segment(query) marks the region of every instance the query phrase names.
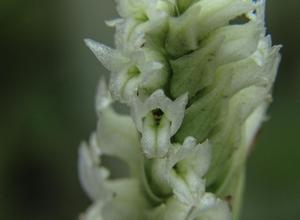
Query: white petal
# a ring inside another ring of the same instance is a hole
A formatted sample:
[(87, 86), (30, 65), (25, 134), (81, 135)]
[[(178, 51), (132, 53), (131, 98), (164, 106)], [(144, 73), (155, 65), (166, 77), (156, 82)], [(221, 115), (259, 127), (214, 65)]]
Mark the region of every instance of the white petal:
[[(162, 90), (157, 90), (147, 99), (144, 102), (137, 98), (133, 103), (132, 114), (138, 130), (142, 133), (142, 144), (143, 150), (147, 157), (163, 157), (168, 151), (170, 139), (176, 132), (179, 128), (182, 122), (184, 115), (185, 108), (188, 99), (186, 93), (174, 101), (170, 100), (164, 93)], [(155, 121), (155, 117), (156, 117), (152, 111), (159, 109), (163, 114), (159, 121), (157, 125)]]
[(84, 39), (85, 43), (91, 50), (98, 59), (103, 65), (104, 67), (110, 71), (115, 71), (119, 69), (120, 69), (120, 63), (122, 63), (122, 59), (123, 59), (119, 53), (115, 50), (109, 47), (90, 39)]
[(104, 220), (103, 215), (102, 217), (103, 202), (100, 201), (96, 203), (91, 206), (86, 212), (87, 213), (82, 214), (79, 219), (80, 220)]
[(96, 95), (96, 112), (99, 114), (105, 109), (109, 107), (112, 103), (113, 101), (111, 97), (110, 93), (108, 90), (104, 77), (100, 79), (99, 82)]
[(110, 108), (104, 111), (99, 115), (99, 119), (97, 131), (97, 141), (98, 145), (103, 153), (111, 156), (115, 156), (121, 159), (126, 162), (129, 166), (131, 174), (135, 175), (139, 172), (139, 168), (141, 161), (140, 156), (139, 143), (137, 131), (134, 124), (132, 120), (129, 116), (120, 115)]
[(232, 219), (231, 215), (230, 210), (227, 203), (226, 202), (219, 199), (214, 195), (210, 193), (206, 193), (202, 198), (197, 208), (189, 217), (188, 220), (200, 219), (203, 220), (230, 220)]
[(197, 144), (197, 140), (191, 137), (187, 137), (182, 145), (173, 146), (168, 157), (167, 165), (168, 169), (166, 177), (168, 181), (172, 188), (175, 195), (181, 202), (192, 205), (196, 205), (199, 201), (205, 191), (205, 182), (203, 178), (207, 171), (210, 165), (211, 155), (211, 147), (207, 140), (204, 144)]
[(79, 175), (81, 184), (83, 188), (90, 198), (95, 201), (100, 200), (105, 200), (111, 197), (113, 193), (106, 189), (105, 182), (109, 175), (109, 171), (104, 168), (99, 166), (99, 160), (95, 161), (95, 157), (94, 153), (90, 147), (85, 143), (84, 143), (80, 146), (79, 153)]

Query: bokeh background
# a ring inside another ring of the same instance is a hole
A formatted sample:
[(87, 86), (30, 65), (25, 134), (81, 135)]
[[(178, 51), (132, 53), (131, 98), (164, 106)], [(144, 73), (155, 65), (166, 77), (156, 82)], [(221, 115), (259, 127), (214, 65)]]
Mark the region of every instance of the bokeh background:
[[(79, 213), (87, 208), (89, 201), (80, 188), (77, 175), (77, 146), (83, 139), (87, 139), (96, 124), (94, 109), (94, 95), (99, 76), (106, 71), (83, 44), (83, 38), (89, 37), (113, 46), (113, 30), (105, 26), (103, 20), (117, 17), (113, 0), (0, 0), (0, 137), (0, 219), (11, 220), (67, 220), (76, 219)], [(283, 57), (274, 93), (274, 102), (269, 112), (271, 120), (266, 123), (258, 136), (256, 147), (248, 163), (247, 185), (242, 220), (300, 220), (300, 65), (300, 0), (269, 0), (267, 10), (268, 31), (272, 33), (274, 44), (283, 44), (282, 53)]]

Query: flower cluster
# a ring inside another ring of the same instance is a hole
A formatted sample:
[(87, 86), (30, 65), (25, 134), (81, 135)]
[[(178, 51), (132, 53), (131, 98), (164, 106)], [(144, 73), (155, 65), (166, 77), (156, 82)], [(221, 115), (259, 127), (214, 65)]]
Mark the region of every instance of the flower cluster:
[[(117, 8), (121, 18), (107, 22), (108, 25), (116, 28), (115, 42), (116, 50), (91, 40), (86, 40), (87, 45), (101, 62), (111, 73), (109, 87), (104, 79), (100, 80), (96, 103), (96, 109), (99, 121), (97, 131), (91, 135), (89, 143), (83, 143), (80, 148), (79, 170), (81, 183), (89, 197), (93, 200), (93, 204), (81, 218), (87, 220), (224, 220), (237, 219), (243, 185), (245, 163), (249, 148), (260, 125), (265, 119), (265, 112), (271, 100), (271, 91), (280, 59), (278, 46), (272, 47), (270, 36), (266, 36), (264, 18), (265, 0), (117, 0)], [(128, 165), (129, 174), (119, 178), (113, 178), (109, 170), (101, 163), (104, 155), (120, 159)], [(131, 114), (119, 114), (113, 107), (113, 102), (120, 102), (128, 106)]]

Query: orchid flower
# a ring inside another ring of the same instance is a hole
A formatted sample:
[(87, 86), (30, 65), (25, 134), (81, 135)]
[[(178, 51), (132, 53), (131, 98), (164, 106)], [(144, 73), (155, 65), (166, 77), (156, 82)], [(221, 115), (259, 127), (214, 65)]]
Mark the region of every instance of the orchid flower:
[[(96, 99), (96, 110), (98, 117), (98, 126), (89, 141), (81, 144), (79, 152), (79, 173), (82, 186), (93, 203), (89, 209), (80, 216), (81, 220), (237, 220), (239, 216), (245, 173), (245, 163), (255, 135), (266, 118), (266, 111), (272, 99), (271, 95), (280, 59), (280, 46), (272, 46), (271, 37), (266, 34), (265, 21), (265, 0), (115, 0), (120, 17), (106, 23), (116, 29), (114, 49), (90, 39), (85, 40), (86, 44), (100, 61), (111, 73), (109, 85), (101, 78)], [(105, 156), (117, 158), (128, 165), (128, 175), (116, 178), (102, 161)], [(123, 115), (115, 110), (113, 103), (124, 103), (131, 112)]]

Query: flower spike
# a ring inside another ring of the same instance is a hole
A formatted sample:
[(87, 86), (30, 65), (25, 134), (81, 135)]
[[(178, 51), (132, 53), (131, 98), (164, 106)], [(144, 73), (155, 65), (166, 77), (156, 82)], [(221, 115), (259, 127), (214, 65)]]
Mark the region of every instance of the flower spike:
[[(79, 175), (84, 190), (94, 204), (81, 216), (82, 220), (238, 220), (245, 173), (246, 160), (256, 133), (266, 118), (266, 111), (272, 100), (272, 90), (280, 60), (280, 46), (272, 46), (271, 37), (266, 34), (265, 19), (265, 8), (266, 0), (115, 0), (120, 17), (105, 23), (116, 29), (114, 49), (86, 38), (85, 43), (110, 73), (109, 86), (107, 87), (104, 79), (100, 80), (96, 101), (96, 110), (98, 117), (98, 125), (96, 131), (91, 135), (90, 142), (82, 144), (79, 151)], [(104, 165), (120, 160), (111, 167), (128, 167), (128, 172), (121, 175)], [(114, 108), (119, 102), (131, 113), (120, 114)]]

